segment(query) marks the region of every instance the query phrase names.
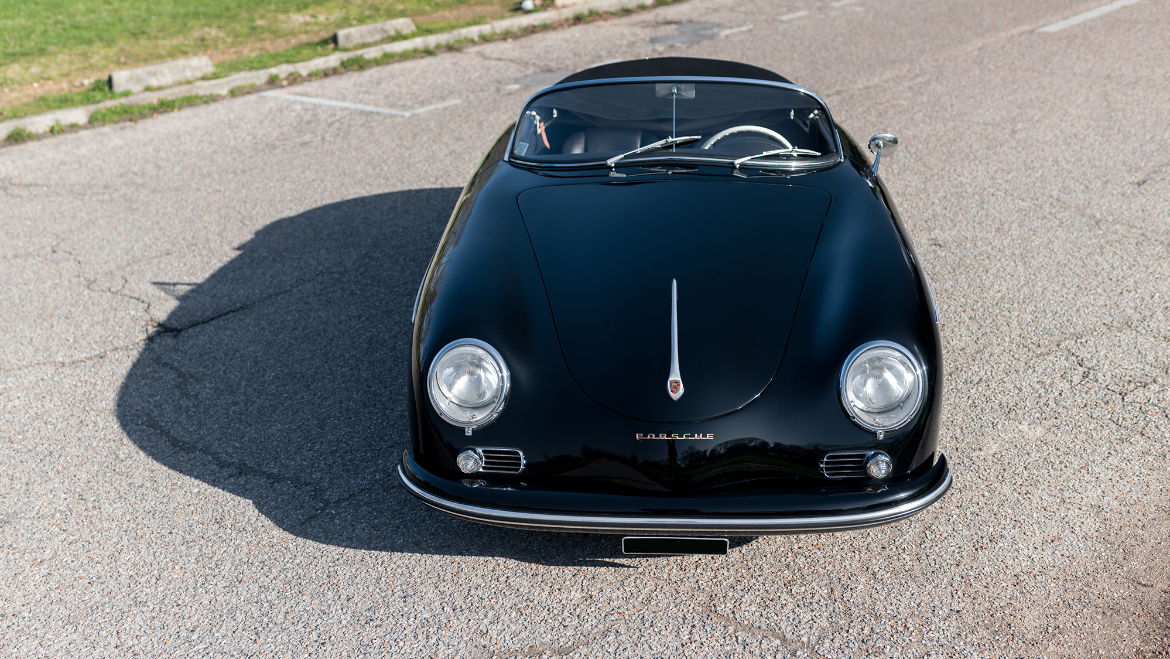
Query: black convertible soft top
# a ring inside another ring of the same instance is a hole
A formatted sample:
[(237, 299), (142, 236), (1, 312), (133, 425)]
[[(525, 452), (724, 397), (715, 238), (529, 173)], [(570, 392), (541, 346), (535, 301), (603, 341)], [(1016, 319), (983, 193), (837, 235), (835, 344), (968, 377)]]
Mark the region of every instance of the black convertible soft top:
[(558, 84), (610, 78), (676, 76), (717, 77), (740, 78), (764, 80), (791, 84), (791, 81), (767, 69), (743, 63), (711, 59), (678, 57), (665, 57), (632, 60), (596, 66), (571, 75), (561, 80)]

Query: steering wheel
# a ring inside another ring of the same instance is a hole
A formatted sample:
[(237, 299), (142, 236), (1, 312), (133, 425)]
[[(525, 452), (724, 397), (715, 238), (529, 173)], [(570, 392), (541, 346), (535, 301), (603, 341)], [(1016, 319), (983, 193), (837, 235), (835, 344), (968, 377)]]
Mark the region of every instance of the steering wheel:
[(785, 148), (791, 149), (793, 146), (788, 140), (778, 133), (774, 131), (763, 127), (752, 125), (740, 125), (723, 130), (709, 138), (701, 145), (700, 149), (709, 149), (719, 140), (731, 135), (739, 133), (758, 133), (777, 141)]

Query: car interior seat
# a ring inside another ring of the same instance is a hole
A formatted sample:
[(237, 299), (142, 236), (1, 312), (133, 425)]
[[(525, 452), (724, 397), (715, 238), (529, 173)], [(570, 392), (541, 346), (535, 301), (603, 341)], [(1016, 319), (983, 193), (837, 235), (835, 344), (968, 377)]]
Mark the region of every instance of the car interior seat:
[(642, 131), (637, 129), (609, 128), (591, 128), (570, 135), (566, 140), (562, 149), (563, 154), (573, 154), (599, 152), (625, 152), (641, 147)]

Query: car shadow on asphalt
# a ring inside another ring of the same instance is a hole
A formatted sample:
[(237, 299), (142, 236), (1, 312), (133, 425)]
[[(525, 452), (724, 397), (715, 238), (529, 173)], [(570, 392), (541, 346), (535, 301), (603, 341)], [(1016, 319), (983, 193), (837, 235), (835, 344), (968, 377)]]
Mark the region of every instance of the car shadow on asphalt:
[(116, 414), (125, 433), (143, 452), (167, 467), (252, 502), (259, 512), (288, 533), (325, 544), (367, 550), (449, 555), (499, 556), (548, 565), (620, 565), (620, 542), (613, 536), (526, 532), (483, 526), (437, 514), (414, 499), (397, 481), (393, 471), (408, 443), (405, 411), (411, 310), (419, 283), (460, 191), (452, 187), (386, 193), (327, 205), (271, 223), (238, 248), (239, 254), (193, 289), (156, 281), (158, 289), (178, 297), (179, 303), (152, 335), (121, 385)]

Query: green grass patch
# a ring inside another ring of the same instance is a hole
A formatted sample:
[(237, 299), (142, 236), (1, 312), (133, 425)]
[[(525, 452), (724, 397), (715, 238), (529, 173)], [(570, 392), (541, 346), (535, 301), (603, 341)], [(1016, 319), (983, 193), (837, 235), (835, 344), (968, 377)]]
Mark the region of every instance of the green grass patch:
[(33, 139), (37, 136), (35, 133), (23, 127), (18, 126), (11, 131), (9, 133), (6, 137), (6, 141), (17, 144)]
[(233, 88), (229, 91), (229, 95), (233, 97), (239, 96), (247, 93), (255, 89), (258, 85), (255, 83), (251, 83)]
[[(437, 48), (414, 49), (407, 51), (385, 53), (375, 58), (368, 58), (361, 56), (357, 56), (342, 61), (340, 66), (333, 71), (359, 71), (386, 64), (398, 60), (415, 58), (427, 55), (434, 55), (438, 52), (448, 52), (456, 49), (455, 45), (442, 45)], [(332, 71), (321, 73), (328, 74)]]
[(217, 96), (185, 96), (174, 99), (160, 99), (154, 103), (131, 105), (120, 104), (98, 109), (90, 114), (89, 121), (90, 125), (97, 126), (126, 121), (135, 121), (153, 116), (161, 112), (172, 112), (184, 107), (203, 104), (216, 100)]
[(376, 58), (368, 58), (361, 56), (357, 56), (346, 59), (341, 62), (340, 68), (347, 70), (362, 70), (376, 66), (380, 63), (376, 62)]
[(301, 44), (285, 49), (273, 52), (254, 55), (217, 63), (215, 71), (204, 78), (209, 79), (221, 78), (244, 71), (265, 69), (280, 65), (300, 62), (332, 54), (337, 51), (330, 39), (322, 39)]
[[(0, 4), (0, 87), (24, 87), (35, 83), (105, 75), (111, 71), (203, 53), (235, 70), (262, 68), (289, 61), (287, 51), (297, 50), (304, 60), (329, 51), (329, 37), (339, 29), (410, 16), (422, 27), (432, 22), (479, 20), (504, 16), (515, 11), (516, 0), (271, 0), (4, 0)], [(287, 54), (274, 60), (267, 56), (277, 51)]]
[(61, 109), (97, 103), (115, 98), (128, 96), (130, 92), (115, 94), (110, 89), (107, 80), (97, 80), (85, 89), (55, 95), (43, 96), (27, 102), (0, 108), (0, 120), (12, 119)]

